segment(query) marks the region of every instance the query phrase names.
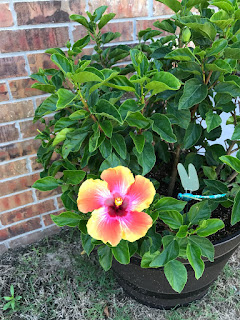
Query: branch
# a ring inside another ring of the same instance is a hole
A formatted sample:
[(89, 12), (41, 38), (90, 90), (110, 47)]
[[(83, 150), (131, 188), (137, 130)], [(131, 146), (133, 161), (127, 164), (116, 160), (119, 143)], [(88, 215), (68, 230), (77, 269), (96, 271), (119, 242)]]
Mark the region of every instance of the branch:
[(225, 181), (230, 182), (236, 178), (238, 174), (238, 172), (234, 171), (227, 179), (227, 180)]
[[(236, 142), (234, 141), (233, 140), (229, 147), (227, 151), (227, 155), (230, 155), (232, 152), (232, 150)], [(221, 164), (217, 167), (216, 172), (216, 173), (218, 176), (221, 170), (224, 166), (224, 162), (223, 164)]]
[(178, 145), (176, 150), (176, 154), (172, 170), (172, 174), (171, 179), (168, 190), (168, 195), (171, 196), (172, 196), (176, 181), (177, 173), (177, 166), (179, 162), (179, 159), (181, 150), (179, 145)]

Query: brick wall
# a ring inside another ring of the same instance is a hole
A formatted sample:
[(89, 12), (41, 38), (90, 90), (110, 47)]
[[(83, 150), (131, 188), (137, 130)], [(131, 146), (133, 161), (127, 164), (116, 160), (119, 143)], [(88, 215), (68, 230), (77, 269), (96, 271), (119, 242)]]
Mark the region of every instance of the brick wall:
[[(105, 28), (114, 32), (118, 31), (123, 34), (119, 40), (123, 43), (132, 43), (136, 41), (138, 31), (151, 26), (156, 19), (169, 17), (173, 13), (162, 4), (153, 0), (60, 0), (56, 1), (48, 0), (43, 1), (37, 0), (0, 0), (0, 161), (0, 253), (10, 248), (35, 241), (48, 234), (57, 231), (50, 218), (50, 213), (59, 213), (62, 208), (59, 192), (40, 192), (30, 188), (34, 181), (38, 178), (41, 167), (35, 162), (36, 154), (39, 144), (34, 138), (40, 125), (32, 123), (34, 111), (44, 97), (40, 91), (30, 88), (33, 82), (28, 76), (33, 72), (37, 72), (39, 67), (44, 68), (49, 68), (53, 67), (48, 55), (44, 53), (45, 49), (52, 47), (60, 47), (65, 49), (66, 40), (75, 41), (84, 35), (84, 30), (75, 23), (69, 22), (69, 14), (84, 14), (87, 10), (91, 12), (100, 5), (109, 5), (108, 11), (116, 13), (116, 18)], [(88, 45), (88, 51), (92, 52), (92, 45)]]

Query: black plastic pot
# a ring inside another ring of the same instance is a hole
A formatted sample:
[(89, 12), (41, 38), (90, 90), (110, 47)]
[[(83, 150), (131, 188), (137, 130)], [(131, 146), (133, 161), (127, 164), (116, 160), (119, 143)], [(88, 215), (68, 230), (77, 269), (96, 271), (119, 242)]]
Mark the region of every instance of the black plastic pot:
[(185, 265), (188, 271), (188, 280), (185, 287), (181, 293), (177, 293), (172, 289), (164, 275), (163, 268), (153, 269), (154, 268), (142, 269), (140, 266), (140, 258), (132, 256), (130, 264), (126, 265), (121, 265), (115, 259), (113, 262), (113, 269), (119, 283), (127, 294), (139, 302), (148, 306), (163, 309), (170, 309), (177, 306), (184, 306), (195, 300), (202, 298), (207, 292), (211, 284), (215, 281), (229, 259), (240, 243), (240, 230), (238, 233), (214, 245), (215, 249), (215, 259), (213, 263), (205, 260), (205, 270), (203, 276), (198, 280), (195, 279), (194, 272), (189, 263), (186, 262)]

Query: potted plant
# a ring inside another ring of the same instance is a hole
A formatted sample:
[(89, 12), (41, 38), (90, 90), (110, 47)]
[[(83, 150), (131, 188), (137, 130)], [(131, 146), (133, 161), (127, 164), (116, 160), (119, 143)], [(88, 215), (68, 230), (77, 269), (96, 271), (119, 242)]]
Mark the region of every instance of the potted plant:
[[(240, 81), (238, 76), (240, 55), (240, 9), (236, 0), (213, 1), (183, 0), (180, 4), (178, 0), (163, 1), (176, 13), (171, 18), (153, 23), (160, 30), (146, 29), (139, 33), (139, 44), (132, 48), (125, 45), (112, 46), (108, 44), (121, 34), (109, 32), (102, 33), (102, 29), (115, 15), (111, 13), (105, 14), (106, 6), (99, 7), (93, 14), (87, 12), (88, 19), (77, 14), (69, 17), (86, 28), (87, 35), (73, 44), (67, 43), (68, 52), (64, 52), (58, 48), (47, 50), (58, 69), (40, 70), (31, 77), (38, 81), (33, 87), (52, 94), (36, 109), (34, 121), (40, 120), (46, 128), (36, 136), (43, 143), (38, 151), (38, 160), (44, 167), (41, 178), (32, 186), (43, 191), (62, 187), (61, 199), (67, 211), (51, 218), (59, 226), (78, 227), (81, 231), (82, 245), (88, 256), (97, 245), (100, 264), (106, 270), (113, 268), (120, 283), (127, 293), (143, 303), (158, 307), (170, 308), (178, 304), (183, 305), (204, 295), (240, 242), (240, 155), (238, 151), (240, 135), (240, 119), (237, 113), (237, 100), (240, 95)], [(228, 117), (226, 124), (235, 130), (225, 138), (225, 147), (217, 142), (223, 131), (223, 115)], [(79, 58), (79, 54), (91, 40), (95, 42), (94, 55)], [(200, 203), (193, 194), (189, 190), (204, 198)], [(182, 187), (177, 171), (177, 165), (182, 177)], [(178, 193), (183, 193), (182, 199), (187, 201), (177, 200)], [(114, 66), (119, 60), (126, 66)], [(43, 116), (51, 113), (55, 115), (50, 119)], [(199, 178), (199, 188), (192, 187)], [(132, 63), (126, 64), (122, 59), (128, 58)], [(220, 10), (216, 11), (208, 5), (213, 5)], [(165, 36), (160, 37), (162, 31), (168, 32)], [(193, 7), (198, 14), (192, 14)], [(189, 177), (186, 171), (189, 167)]]

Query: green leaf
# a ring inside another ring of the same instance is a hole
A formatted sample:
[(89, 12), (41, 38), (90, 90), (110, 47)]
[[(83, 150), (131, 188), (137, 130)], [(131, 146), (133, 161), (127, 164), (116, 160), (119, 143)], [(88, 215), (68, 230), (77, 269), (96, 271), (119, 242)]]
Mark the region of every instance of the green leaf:
[(240, 140), (240, 124), (237, 124), (234, 129), (233, 136), (232, 134), (231, 140)]
[(227, 156), (223, 156), (219, 158), (221, 161), (225, 163), (229, 166), (234, 170), (239, 173), (240, 173), (240, 161), (239, 159), (232, 156), (226, 155)]
[(57, 53), (58, 54), (53, 54), (51, 55), (51, 59), (59, 68), (59, 69), (65, 73), (71, 73), (73, 72), (73, 68), (72, 65), (68, 59), (62, 55)]
[(127, 150), (125, 141), (124, 137), (120, 134), (114, 133), (111, 139), (111, 143), (114, 148), (119, 155), (122, 159), (126, 159), (127, 154)]
[(88, 234), (81, 233), (81, 237), (82, 245), (84, 250), (87, 254), (89, 256), (92, 251), (93, 250), (95, 246), (92, 242), (92, 237)]
[(213, 180), (217, 179), (217, 175), (214, 167), (202, 166), (204, 174), (208, 179)]
[(207, 132), (210, 132), (211, 131), (220, 125), (221, 125), (222, 121), (221, 117), (216, 113), (212, 113), (214, 112), (211, 110), (208, 112), (207, 112), (206, 116)]
[(192, 267), (195, 272), (195, 276), (197, 280), (201, 277), (204, 271), (205, 266), (203, 261), (201, 258), (201, 249), (196, 244), (192, 242), (188, 242), (187, 248), (186, 252), (188, 260)]
[(53, 141), (52, 146), (56, 146), (59, 143), (65, 140), (68, 133), (73, 131), (76, 129), (72, 128), (65, 128), (63, 129), (55, 135), (57, 136), (55, 138)]
[(108, 22), (114, 18), (116, 14), (114, 13), (109, 13), (103, 16), (102, 17), (100, 20), (100, 22), (98, 23), (98, 27), (100, 31)]
[(126, 120), (129, 126), (136, 127), (139, 129), (145, 128), (150, 125), (150, 121), (141, 114), (141, 112), (134, 112), (129, 114)]
[[(100, 71), (99, 71), (95, 73), (88, 71), (80, 71), (82, 72), (75, 73), (75, 74), (71, 76), (72, 80), (78, 83), (93, 82), (91, 81), (102, 82), (103, 80), (103, 76), (100, 73), (99, 75)], [(99, 76), (101, 75), (101, 77)]]
[(78, 122), (74, 120), (72, 120), (69, 118), (64, 117), (62, 118), (61, 118), (55, 123), (54, 130), (55, 133), (64, 129), (65, 128), (70, 126), (74, 124), (77, 124)]
[(224, 60), (217, 60), (215, 61), (211, 64), (206, 64), (205, 67), (208, 71), (209, 70), (216, 72), (220, 72), (225, 74), (226, 73), (231, 73), (232, 71), (232, 69), (230, 65)]
[(192, 7), (202, 3), (204, 1), (202, 0), (188, 0), (186, 3), (186, 7), (188, 8), (192, 8)]
[(119, 111), (123, 120), (123, 121), (132, 113), (139, 111), (141, 111), (141, 108), (142, 110), (144, 106), (138, 105), (137, 101), (136, 101), (132, 99), (128, 99), (122, 103), (119, 109)]
[(145, 137), (141, 134), (136, 135), (131, 131), (129, 134), (133, 141), (135, 146), (138, 153), (142, 153), (144, 147), (145, 141)]
[(60, 185), (61, 185), (61, 181), (54, 178), (55, 177), (49, 176), (50, 177), (45, 177), (38, 180), (33, 183), (32, 187), (37, 189), (41, 191), (49, 191), (55, 189)]
[(154, 26), (162, 30), (166, 31), (170, 33), (175, 33), (176, 29), (176, 25), (175, 24), (172, 20), (168, 19), (160, 21), (158, 21), (158, 20), (153, 23)]
[(187, 80), (184, 86), (183, 94), (180, 99), (179, 102), (178, 109), (188, 109), (197, 104), (201, 102), (207, 97), (208, 91), (207, 85), (195, 78), (193, 79)]
[(195, 61), (196, 58), (192, 52), (187, 46), (186, 48), (182, 48), (176, 49), (167, 54), (164, 58), (167, 59), (183, 61)]
[(199, 33), (208, 38), (212, 41), (214, 41), (216, 36), (217, 31), (213, 23), (207, 18), (202, 18), (201, 16), (197, 15), (190, 15), (188, 16), (187, 16), (179, 18), (180, 23), (185, 24), (183, 25), (187, 26), (198, 33)]
[(78, 15), (72, 14), (74, 15), (70, 15), (69, 19), (70, 17), (70, 19), (79, 23), (88, 29), (89, 28), (89, 24), (86, 18), (80, 15)]
[(91, 36), (87, 35), (81, 39), (77, 41), (73, 44), (72, 49), (79, 48), (77, 49), (81, 49), (85, 47), (90, 41), (90, 37)]
[(69, 184), (76, 185), (80, 184), (80, 183), (84, 178), (86, 174), (86, 172), (82, 170), (64, 170), (63, 173), (64, 177), (64, 181)]
[(169, 120), (166, 116), (158, 113), (154, 114), (153, 114), (151, 118), (153, 121), (152, 130), (159, 134), (162, 139), (168, 142), (173, 143), (177, 141), (177, 139), (173, 132), (170, 121)]
[(154, 166), (156, 161), (156, 157), (155, 153), (154, 148), (151, 143), (147, 142), (146, 142), (143, 149), (142, 153), (140, 153), (140, 154), (136, 152), (135, 154), (138, 160), (139, 165), (142, 167), (142, 175), (146, 175), (147, 173), (151, 171), (151, 170)]
[(232, 81), (224, 81), (226, 82), (222, 82), (216, 85), (215, 88), (214, 88), (217, 93), (227, 93), (231, 95), (232, 97), (236, 97), (240, 96), (240, 88), (237, 84)]
[(86, 119), (89, 114), (89, 112), (85, 110), (78, 110), (74, 112), (69, 116), (70, 119), (75, 120), (79, 120)]
[(125, 76), (120, 75), (118, 76), (117, 76), (106, 83), (104, 84), (107, 86), (118, 89), (119, 90), (123, 90), (129, 92), (135, 92), (135, 88), (134, 84), (129, 81)]
[(195, 145), (198, 141), (200, 138), (202, 133), (202, 129), (201, 125), (191, 122), (188, 127), (185, 133), (184, 140), (184, 149), (188, 149)]
[(81, 216), (75, 212), (67, 211), (57, 215), (51, 215), (51, 217), (53, 221), (57, 226), (61, 227), (65, 226), (74, 227), (78, 226), (79, 223), (81, 219)]
[(34, 122), (39, 119), (43, 116), (45, 115), (53, 112), (56, 111), (56, 106), (58, 98), (57, 94), (53, 94), (42, 102), (38, 107), (35, 112)]
[(100, 131), (97, 123), (95, 123), (92, 127), (94, 133), (92, 135), (89, 140), (89, 152), (91, 153), (95, 151), (98, 147), (98, 143), (100, 136)]
[(10, 292), (12, 296), (13, 298), (14, 296), (14, 286), (12, 284), (10, 287)]
[(103, 161), (99, 169), (100, 173), (101, 172), (109, 168), (113, 168), (123, 164), (121, 162), (119, 158), (120, 157), (117, 157), (115, 153), (111, 153), (105, 161)]
[(169, 283), (173, 289), (174, 290), (179, 293), (182, 291), (187, 281), (187, 272), (186, 268), (183, 263), (177, 260), (171, 260), (173, 261), (169, 261), (164, 267), (164, 273)]
[(223, 228), (224, 228), (224, 224), (222, 220), (218, 219), (208, 219), (202, 221), (199, 226), (196, 230), (198, 236), (202, 237), (206, 237), (217, 232), (219, 230)]
[(174, 198), (168, 197), (163, 197), (155, 204), (154, 209), (157, 209), (157, 211), (162, 211), (175, 210), (181, 212), (184, 208), (186, 204), (186, 202), (181, 201)]
[(88, 134), (88, 132), (86, 132), (81, 129), (77, 129), (67, 134), (67, 138), (64, 143), (62, 147), (62, 155), (64, 159), (66, 159), (70, 152), (77, 152), (80, 148), (84, 140)]
[(234, 199), (234, 203), (232, 211), (231, 222), (232, 225), (234, 225), (238, 222), (240, 221), (240, 191), (238, 191), (238, 192)]
[(153, 253), (147, 252), (143, 255), (141, 262), (141, 268), (149, 268), (152, 261), (159, 255), (159, 251), (157, 251)]
[(208, 48), (206, 52), (207, 52), (206, 56), (208, 57), (212, 56), (216, 56), (220, 53), (227, 47), (228, 43), (229, 42), (225, 39), (219, 39), (215, 41), (214, 41), (211, 48)]
[(107, 9), (109, 7), (105, 6), (101, 6), (97, 8), (94, 12), (93, 16), (95, 16), (94, 21), (96, 22), (101, 19), (102, 16)]
[(107, 159), (110, 155), (112, 152), (112, 147), (110, 141), (111, 140), (105, 139), (101, 145), (100, 145), (99, 149), (104, 159)]
[(70, 91), (71, 90), (63, 89), (62, 88), (58, 90), (57, 95), (58, 93), (57, 110), (59, 110), (64, 108), (68, 105), (78, 96)]
[(54, 93), (55, 91), (55, 87), (54, 85), (46, 84), (35, 83), (30, 87), (32, 88), (40, 90), (44, 92), (50, 93)]
[(164, 4), (175, 12), (176, 12), (176, 13), (182, 9), (182, 7), (179, 1), (175, 0), (156, 0)]
[(112, 253), (111, 248), (105, 245), (106, 246), (100, 246), (98, 249), (98, 255), (100, 264), (103, 268), (106, 272), (107, 271), (111, 268), (112, 264), (112, 257), (113, 257)]
[(130, 260), (130, 255), (128, 246), (128, 242), (124, 240), (121, 240), (119, 244), (115, 247), (112, 247), (111, 249), (114, 256), (117, 261), (122, 264), (129, 264)]
[(175, 76), (168, 72), (161, 71), (157, 73), (156, 73), (152, 79), (149, 83), (147, 83), (145, 87), (149, 90), (153, 90), (152, 92), (152, 96), (153, 95), (157, 94), (166, 90), (177, 90), (181, 87), (181, 83)]
[(166, 224), (171, 228), (174, 229), (179, 229), (180, 227), (183, 223), (183, 218), (182, 214), (177, 211), (173, 210), (169, 209), (171, 210), (161, 211), (159, 213), (159, 218)]
[(105, 116), (110, 119), (116, 120), (118, 122), (122, 124), (122, 119), (120, 114), (116, 107), (112, 104), (107, 101), (108, 100), (100, 99), (97, 104), (95, 108), (95, 113), (98, 114)]
[(166, 237), (168, 237), (168, 240), (166, 244), (164, 241), (164, 248), (162, 252), (150, 263), (150, 267), (155, 268), (157, 268), (166, 265), (168, 262), (177, 258), (179, 254), (179, 247), (178, 243), (174, 238), (173, 236), (167, 236), (163, 237), (163, 242)]
[(181, 225), (178, 232), (177, 232), (176, 236), (179, 238), (185, 238), (188, 234), (188, 226), (186, 225)]
[(216, 12), (211, 16), (210, 21), (214, 23), (220, 28), (223, 30), (229, 26), (233, 23), (234, 19), (229, 16), (227, 12), (223, 10), (218, 10), (220, 11)]
[(208, 258), (209, 261), (213, 262), (214, 260), (214, 258), (215, 250), (213, 245), (209, 239), (201, 237), (195, 235), (191, 235), (188, 239), (189, 242), (191, 242), (191, 241), (201, 249), (201, 255)]
[(198, 224), (201, 220), (205, 220), (210, 218), (211, 214), (211, 210), (208, 204), (208, 201), (202, 201), (191, 206), (190, 210), (187, 214), (188, 219), (191, 224), (194, 225)]
[(233, 10), (233, 6), (231, 1), (227, 0), (215, 0), (211, 1), (211, 4), (219, 8), (220, 9), (222, 9), (228, 12), (232, 12)]
[(228, 188), (226, 184), (220, 181), (214, 180), (204, 180), (205, 183), (207, 187), (204, 189), (207, 190), (213, 194), (224, 194), (228, 192)]
[(110, 138), (112, 137), (113, 128), (111, 122), (108, 120), (103, 120), (105, 121), (101, 121), (99, 124), (101, 127), (105, 135)]

